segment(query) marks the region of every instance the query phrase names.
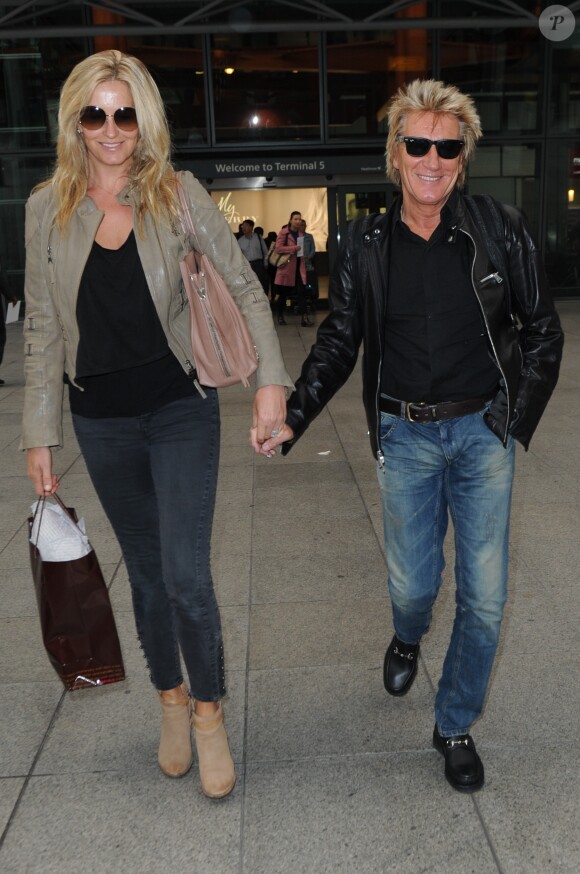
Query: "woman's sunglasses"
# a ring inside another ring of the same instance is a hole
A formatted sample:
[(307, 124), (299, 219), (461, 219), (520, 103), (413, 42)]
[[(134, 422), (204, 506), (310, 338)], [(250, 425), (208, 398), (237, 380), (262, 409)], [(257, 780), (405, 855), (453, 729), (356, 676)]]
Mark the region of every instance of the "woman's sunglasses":
[(98, 106), (88, 105), (82, 111), (79, 120), (80, 123), (85, 130), (92, 131), (98, 130), (104, 126), (107, 118), (113, 118), (118, 129), (125, 132), (131, 132), (137, 129), (138, 125), (136, 111), (134, 107), (120, 107), (111, 115), (107, 114), (104, 109)]
[(398, 135), (396, 141), (405, 143), (406, 150), (408, 155), (414, 157), (423, 157), (428, 153), (432, 145), (434, 145), (440, 158), (447, 159), (452, 159), (457, 158), (465, 144), (465, 140), (447, 139), (432, 140), (425, 138)]

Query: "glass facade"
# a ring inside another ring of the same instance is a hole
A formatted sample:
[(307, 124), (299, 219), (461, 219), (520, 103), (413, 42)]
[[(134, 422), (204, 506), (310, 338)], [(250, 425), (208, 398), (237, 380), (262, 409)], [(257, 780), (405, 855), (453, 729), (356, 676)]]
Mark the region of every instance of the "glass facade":
[(424, 78), (429, 75), (432, 68), (430, 35), (427, 31), (419, 29), (407, 31), (348, 33), (328, 33), (326, 40), (328, 131), (329, 140), (354, 140), (364, 137), (386, 137), (386, 108), (387, 97), (396, 91), (399, 86), (415, 78)]
[(175, 38), (162, 37), (128, 38), (125, 51), (138, 57), (148, 68), (154, 77), (164, 101), (173, 139), (176, 146), (187, 148), (192, 148), (208, 145), (209, 139), (206, 106), (206, 97), (203, 40), (201, 36), (192, 35)]
[(473, 194), (489, 194), (504, 202), (517, 205), (524, 213), (534, 236), (538, 239), (540, 228), (540, 213), (539, 209), (541, 184), (540, 163), (540, 148), (534, 144), (518, 143), (506, 145), (483, 145), (478, 148), (469, 170), (469, 192)]
[[(580, 28), (577, 24), (576, 31), (566, 41), (550, 44), (552, 49), (550, 107), (549, 126), (552, 133), (571, 133), (580, 134)], [(577, 14), (577, 22), (580, 21)]]
[[(23, 205), (31, 188), (49, 174), (54, 155), (59, 89), (74, 64), (92, 52), (115, 47), (139, 56), (153, 73), (165, 101), (178, 164), (196, 169), (220, 162), (233, 169), (226, 188), (236, 188), (236, 167), (289, 168), (296, 188), (327, 186), (328, 195), (328, 252), (331, 260), (349, 210), (387, 209), (393, 194), (380, 175), (386, 128), (386, 103), (399, 86), (417, 77), (435, 77), (454, 84), (475, 98), (485, 135), (468, 172), (468, 192), (487, 192), (524, 210), (544, 255), (555, 295), (580, 297), (580, 24), (569, 38), (558, 43), (545, 38), (531, 18), (529, 26), (522, 26), (523, 13), (538, 15), (535, 1), (518, 0), (521, 16), (513, 3), (497, 6), (495, 23), (490, 23), (490, 4), (442, 0), (392, 5), (364, 0), (354, 6), (346, 0), (303, 10), (281, 1), (231, 5), (231, 11), (212, 17), (214, 7), (174, 0), (164, 4), (137, 3), (114, 12), (71, 0), (56, 7), (26, 3), (21, 12), (26, 25), (20, 37), (0, 35), (0, 258), (15, 291), (21, 294), (23, 274)], [(263, 181), (247, 178), (243, 172), (237, 188), (276, 184), (265, 171)], [(357, 155), (361, 171), (327, 170)], [(302, 170), (317, 167), (321, 172), (309, 182)], [(0, 17), (14, 14), (15, 6), (0, 5)], [(215, 171), (198, 174), (210, 184)], [(445, 26), (445, 15), (461, 23)], [(387, 191), (386, 207), (379, 190)], [(282, 185), (293, 187), (287, 175)]]
[(227, 34), (214, 35), (211, 39), (211, 72), (216, 143), (233, 143), (321, 140), (319, 85), (319, 51), (317, 34), (302, 31), (293, 33)]
[(485, 134), (507, 136), (537, 134), (542, 128), (544, 46), (546, 42), (537, 27), (523, 30), (484, 31), (468, 30), (443, 31), (441, 35), (441, 77), (444, 81), (452, 83), (475, 98)]

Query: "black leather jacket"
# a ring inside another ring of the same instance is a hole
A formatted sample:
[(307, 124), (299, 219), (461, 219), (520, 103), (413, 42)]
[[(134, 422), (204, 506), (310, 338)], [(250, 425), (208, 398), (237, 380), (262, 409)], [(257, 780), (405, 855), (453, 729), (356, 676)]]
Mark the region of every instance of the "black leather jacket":
[[(464, 196), (458, 196), (452, 232), (468, 234), (472, 248), (472, 286), (481, 309), (491, 353), (499, 369), (499, 389), (484, 419), (505, 446), (510, 434), (527, 448), (557, 381), (563, 345), (563, 333), (549, 291), (540, 256), (520, 213), (516, 208), (497, 203), (504, 226), (504, 238), (496, 244), (505, 247), (509, 275), (507, 283), (490, 259), (485, 240), (467, 208)], [(329, 293), (330, 312), (319, 328), (315, 344), (305, 362), (294, 392), (289, 400), (287, 422), (294, 431), (294, 441), (284, 444), (282, 452), (286, 453), (351, 374), (356, 362), (360, 345), (364, 342), (363, 377), (363, 397), (373, 455), (381, 461), (379, 433), (379, 400), (388, 280), (389, 249), (392, 227), (399, 211), (393, 208), (388, 213), (354, 221), (350, 225), (331, 278)], [(491, 225), (488, 234), (495, 235)]]

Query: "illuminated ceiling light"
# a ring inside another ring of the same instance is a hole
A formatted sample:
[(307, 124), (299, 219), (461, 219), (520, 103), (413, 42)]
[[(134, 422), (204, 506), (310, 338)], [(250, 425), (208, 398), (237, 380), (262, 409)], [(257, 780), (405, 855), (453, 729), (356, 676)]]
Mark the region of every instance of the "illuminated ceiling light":
[(231, 67), (228, 67), (224, 68), (224, 73), (227, 75), (231, 75), (235, 72), (235, 68)]
[(196, 70), (195, 73), (195, 75), (202, 76), (200, 75), (204, 75), (204, 71), (202, 70)]
[(575, 197), (575, 189), (571, 187), (568, 191), (568, 202), (570, 203), (574, 203)]
[(255, 115), (251, 117), (250, 123), (252, 126), (256, 126), (258, 125), (260, 120), (259, 116)]

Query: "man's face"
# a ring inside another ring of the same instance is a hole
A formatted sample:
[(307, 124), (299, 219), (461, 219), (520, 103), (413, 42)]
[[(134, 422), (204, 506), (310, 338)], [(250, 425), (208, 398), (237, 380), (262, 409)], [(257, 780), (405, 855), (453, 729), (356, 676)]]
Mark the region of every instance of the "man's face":
[[(423, 157), (412, 157), (407, 154), (405, 143), (400, 141), (396, 146), (394, 165), (400, 172), (404, 204), (411, 205), (433, 206), (441, 209), (454, 189), (463, 165), (462, 152), (457, 158), (449, 159), (440, 158), (434, 145)], [(411, 112), (407, 118), (401, 135), (427, 138), (431, 140), (448, 139), (461, 139), (459, 121), (453, 115), (424, 112)]]
[(298, 213), (292, 217), (289, 224), (289, 228), (291, 231), (298, 232), (300, 231), (301, 217)]
[(241, 226), (242, 231), (244, 235), (248, 236), (252, 234), (253, 230), (253, 226), (248, 222), (243, 222)]
[(303, 235), (306, 231), (306, 222), (302, 219), (300, 222), (299, 230)]

